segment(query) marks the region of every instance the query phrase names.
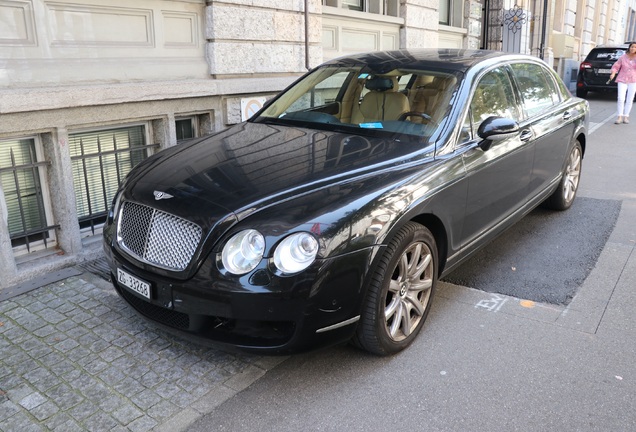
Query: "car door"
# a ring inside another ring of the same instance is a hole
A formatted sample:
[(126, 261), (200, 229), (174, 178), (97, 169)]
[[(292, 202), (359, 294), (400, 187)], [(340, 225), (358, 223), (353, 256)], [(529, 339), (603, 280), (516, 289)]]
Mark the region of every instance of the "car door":
[(462, 235), (463, 246), (480, 243), (478, 240), (498, 233), (505, 226), (501, 222), (526, 202), (528, 186), (530, 179), (534, 152), (526, 131), (511, 138), (496, 142), (487, 150), (483, 150), (478, 145), (481, 140), (477, 135), (478, 126), (490, 116), (511, 118), (518, 121), (520, 115), (518, 102), (507, 67), (498, 67), (484, 74), (475, 85), (468, 115), (464, 125), (465, 140), (461, 145), (469, 147), (463, 154), (468, 184), (468, 192), (466, 206), (466, 213)]
[(531, 63), (511, 64), (511, 69), (521, 97), (523, 118), (520, 123), (522, 130), (530, 132), (534, 147), (534, 158), (528, 193), (530, 197), (536, 196), (550, 186), (554, 180), (559, 177), (566, 157), (574, 130), (574, 126), (570, 107), (562, 103), (561, 96), (554, 80), (542, 65)]

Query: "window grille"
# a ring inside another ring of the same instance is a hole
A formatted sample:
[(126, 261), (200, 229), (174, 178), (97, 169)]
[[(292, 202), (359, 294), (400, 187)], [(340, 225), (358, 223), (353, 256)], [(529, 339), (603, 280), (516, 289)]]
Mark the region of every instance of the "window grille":
[(69, 147), (71, 156), (77, 211), (80, 228), (85, 235), (93, 235), (102, 227), (107, 215), (107, 211), (120, 184), (133, 167), (147, 157), (151, 149), (159, 144), (146, 144), (145, 126), (140, 125), (113, 129), (69, 134)]
[(38, 160), (35, 139), (30, 138), (0, 142), (0, 180), (7, 209), (7, 221), (9, 234), (15, 254), (19, 255), (56, 246), (55, 233), (54, 229), (59, 226), (50, 223), (45, 202), (48, 198), (45, 185), (47, 162)]

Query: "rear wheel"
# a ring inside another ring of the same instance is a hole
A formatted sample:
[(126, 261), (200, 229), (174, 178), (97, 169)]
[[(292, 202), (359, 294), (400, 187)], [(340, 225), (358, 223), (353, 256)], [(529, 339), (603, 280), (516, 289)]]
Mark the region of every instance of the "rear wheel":
[(581, 98), (585, 98), (587, 95), (588, 91), (582, 88), (577, 88), (576, 91), (576, 96)]
[(576, 196), (580, 179), (582, 164), (582, 148), (580, 143), (577, 139), (571, 150), (563, 175), (558, 187), (550, 197), (544, 202), (544, 206), (556, 210), (566, 210), (571, 206)]
[(367, 294), (366, 301), (353, 342), (358, 346), (376, 355), (386, 355), (398, 352), (410, 345), (421, 330), (430, 309), (433, 295), (437, 281), (438, 257), (434, 238), (429, 230), (417, 223), (409, 222), (402, 227), (388, 245), (375, 270)]

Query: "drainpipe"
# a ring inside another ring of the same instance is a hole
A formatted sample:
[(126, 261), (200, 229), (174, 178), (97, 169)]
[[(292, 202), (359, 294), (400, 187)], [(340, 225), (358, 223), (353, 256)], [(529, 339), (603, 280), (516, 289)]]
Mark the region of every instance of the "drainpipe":
[(481, 49), (489, 49), (488, 44), (489, 24), (490, 24), (489, 20), (490, 0), (485, 0), (483, 10), (482, 8), (483, 14), (483, 19), (482, 24), (483, 22), (482, 35), (482, 44)]
[(542, 29), (540, 49), (540, 57), (543, 61), (545, 56), (545, 54), (544, 56), (546, 39), (547, 23), (547, 16), (548, 0), (544, 0), (543, 9), (543, 14)]
[(309, 20), (308, 6), (309, 0), (304, 0), (304, 10), (305, 32), (305, 66), (308, 71), (310, 69), (309, 58), (309, 40), (308, 42), (309, 34), (309, 27), (308, 18)]

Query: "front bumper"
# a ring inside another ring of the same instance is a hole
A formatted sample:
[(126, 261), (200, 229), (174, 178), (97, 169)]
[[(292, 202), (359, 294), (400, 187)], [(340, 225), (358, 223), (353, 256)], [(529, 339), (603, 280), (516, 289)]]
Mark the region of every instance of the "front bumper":
[[(231, 277), (220, 273), (211, 258), (207, 259), (195, 275), (186, 281), (167, 278), (141, 268), (106, 241), (104, 245), (105, 255), (109, 264), (114, 287), (121, 297), (139, 313), (164, 328), (203, 342), (212, 342), (239, 349), (267, 354), (286, 354), (343, 342), (351, 338), (359, 315), (369, 268), (377, 248), (362, 249), (353, 253), (319, 261), (300, 274), (289, 277), (279, 277), (268, 271), (266, 262), (250, 273), (241, 277)], [(151, 298), (147, 299), (118, 282), (116, 277), (118, 268), (151, 285)]]

